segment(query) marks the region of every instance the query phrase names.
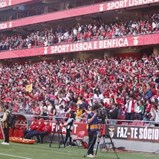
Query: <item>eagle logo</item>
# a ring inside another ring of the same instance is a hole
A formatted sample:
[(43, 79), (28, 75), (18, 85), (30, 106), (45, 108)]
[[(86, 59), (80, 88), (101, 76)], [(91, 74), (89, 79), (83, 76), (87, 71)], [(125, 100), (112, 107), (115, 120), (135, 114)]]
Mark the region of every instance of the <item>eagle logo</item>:
[(48, 47), (44, 47), (44, 54), (48, 54)]
[(134, 45), (138, 45), (139, 41), (138, 42), (138, 37), (133, 37), (134, 42), (133, 40), (134, 44)]
[(113, 138), (115, 133), (114, 134), (115, 127), (110, 127), (108, 128), (110, 137)]
[(104, 11), (104, 4), (100, 4), (99, 6), (99, 10), (100, 12)]

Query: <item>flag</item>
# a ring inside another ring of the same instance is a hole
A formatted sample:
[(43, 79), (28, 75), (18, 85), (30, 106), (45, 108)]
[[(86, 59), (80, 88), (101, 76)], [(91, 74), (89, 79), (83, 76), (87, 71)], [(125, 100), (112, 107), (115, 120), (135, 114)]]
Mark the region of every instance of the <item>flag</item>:
[(28, 84), (27, 86), (26, 84), (26, 92), (29, 92), (29, 94), (32, 90), (32, 84)]

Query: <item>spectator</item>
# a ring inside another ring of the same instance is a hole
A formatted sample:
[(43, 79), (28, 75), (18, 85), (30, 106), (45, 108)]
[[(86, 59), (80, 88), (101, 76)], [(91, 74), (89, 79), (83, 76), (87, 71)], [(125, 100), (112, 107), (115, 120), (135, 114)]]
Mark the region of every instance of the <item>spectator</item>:
[(143, 120), (144, 112), (144, 108), (145, 110), (144, 105), (144, 104), (142, 100), (140, 100), (136, 103), (135, 108), (135, 118), (138, 120)]
[(136, 103), (133, 97), (131, 96), (130, 96), (125, 106), (126, 108), (126, 120), (134, 120), (134, 116), (135, 106)]
[[(122, 116), (126, 111), (126, 114), (130, 113), (134, 114), (136, 112), (135, 105), (133, 109), (132, 103), (136, 103), (140, 98), (143, 102), (145, 112), (150, 113), (150, 109), (154, 104), (153, 99), (159, 99), (159, 89), (158, 84), (156, 81), (157, 74), (155, 70), (158, 70), (158, 64), (156, 60), (159, 56), (157, 55), (152, 55), (148, 56), (143, 56), (140, 60), (132, 57), (120, 59), (113, 57), (102, 59), (96, 59), (81, 61), (72, 60), (70, 61), (63, 60), (32, 62), (16, 63), (10, 66), (4, 65), (0, 65), (0, 71), (2, 76), (0, 76), (0, 84), (1, 104), (8, 102), (10, 106), (16, 112), (28, 113), (35, 115), (44, 115), (45, 118), (56, 115), (52, 111), (52, 109), (54, 104), (57, 112), (57, 115), (67, 113), (71, 111), (76, 111), (76, 105), (81, 104), (83, 111), (89, 111), (87, 106), (92, 106), (95, 101), (99, 102), (104, 107), (110, 110), (112, 105), (120, 105), (120, 110), (122, 110)], [(32, 87), (31, 93), (26, 91), (26, 86), (31, 83)], [(128, 104), (129, 100), (127, 97), (132, 96), (133, 94), (133, 102)], [(149, 115), (144, 119), (149, 120), (150, 116)], [(50, 98), (54, 102), (50, 104)], [(151, 94), (147, 96), (149, 90)], [(134, 117), (130, 118), (134, 120)], [(48, 94), (52, 96), (51, 98)]]
[(52, 28), (46, 28), (44, 29), (46, 30), (33, 32), (29, 35), (24, 36), (24, 38), (20, 35), (4, 36), (0, 42), (0, 50), (8, 50), (17, 49), (37, 47), (48, 46), (53, 45), (59, 43), (65, 43), (78, 41), (80, 42), (94, 40), (108, 39), (112, 38), (121, 37), (129, 35), (150, 34), (159, 32), (159, 18), (159, 14), (155, 13), (154, 12), (153, 16), (148, 15), (147, 21), (143, 19), (143, 20), (139, 18), (139, 20), (134, 19), (134, 20), (130, 19), (130, 20), (126, 19), (125, 21), (123, 20), (118, 19), (113, 22), (109, 24), (104, 24), (100, 17), (93, 18), (92, 17), (93, 21), (92, 23), (83, 25), (79, 24), (79, 23), (69, 28), (63, 28), (60, 26), (53, 30)]
[(113, 119), (111, 120), (110, 120), (110, 124), (113, 125), (117, 124), (116, 123), (116, 122), (118, 115), (118, 106), (116, 105), (112, 105), (111, 110), (109, 112), (110, 119)]
[(76, 117), (76, 121), (80, 121), (82, 117), (83, 112), (82, 105), (77, 104), (79, 105), (77, 105)]

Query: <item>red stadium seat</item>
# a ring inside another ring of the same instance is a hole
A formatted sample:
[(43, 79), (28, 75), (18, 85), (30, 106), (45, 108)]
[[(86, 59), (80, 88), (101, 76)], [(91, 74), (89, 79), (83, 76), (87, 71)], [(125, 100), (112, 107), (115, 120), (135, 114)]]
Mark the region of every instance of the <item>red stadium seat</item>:
[(86, 131), (79, 131), (76, 138), (74, 140), (79, 148), (79, 143), (77, 142), (79, 142), (83, 145), (82, 143), (84, 142), (85, 132)]

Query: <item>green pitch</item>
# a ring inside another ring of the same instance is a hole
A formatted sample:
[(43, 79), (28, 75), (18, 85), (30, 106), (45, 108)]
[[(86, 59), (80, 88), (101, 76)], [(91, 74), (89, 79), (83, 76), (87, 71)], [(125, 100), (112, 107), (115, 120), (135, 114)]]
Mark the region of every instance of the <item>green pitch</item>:
[[(86, 153), (86, 149), (84, 149), (80, 147), (79, 148), (75, 146), (63, 148), (64, 147), (58, 148), (58, 146), (53, 144), (51, 148), (49, 148), (49, 144), (41, 144), (27, 145), (14, 143), (10, 143), (10, 145), (9, 146), (0, 144), (0, 159), (82, 159)], [(118, 152), (118, 155), (120, 159), (157, 159), (159, 158), (159, 154), (142, 153), (138, 153)], [(112, 152), (101, 152), (99, 149), (97, 158), (100, 159), (117, 159), (116, 155)]]

